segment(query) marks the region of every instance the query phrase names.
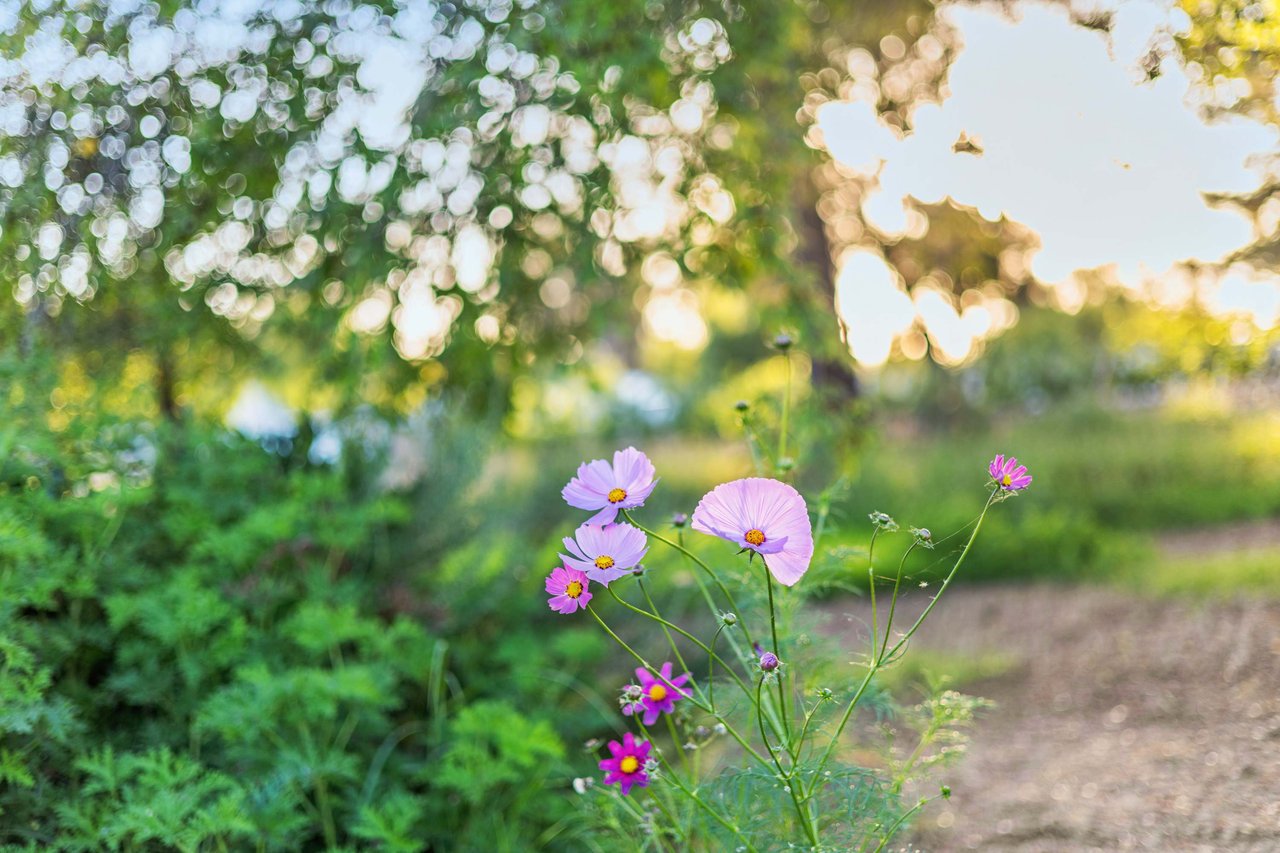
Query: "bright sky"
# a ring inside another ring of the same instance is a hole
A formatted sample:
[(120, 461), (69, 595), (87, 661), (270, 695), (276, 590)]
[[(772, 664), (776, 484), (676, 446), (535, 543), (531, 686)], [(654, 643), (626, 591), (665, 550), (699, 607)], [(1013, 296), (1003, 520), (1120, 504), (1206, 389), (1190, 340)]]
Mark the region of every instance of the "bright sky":
[[(1075, 270), (1114, 265), (1116, 277), (1130, 286), (1163, 274), (1183, 260), (1215, 261), (1251, 240), (1250, 224), (1238, 213), (1208, 207), (1201, 194), (1207, 191), (1244, 191), (1258, 187), (1261, 178), (1245, 161), (1276, 147), (1274, 131), (1244, 120), (1205, 125), (1189, 101), (1190, 81), (1174, 60), (1166, 60), (1158, 80), (1144, 83), (1138, 63), (1158, 28), (1181, 24), (1163, 5), (1146, 2), (1119, 3), (1111, 37), (1070, 23), (1065, 7), (1023, 3), (1015, 6), (1016, 20), (989, 6), (945, 6), (939, 13), (961, 32), (963, 47), (949, 74), (950, 97), (942, 104), (920, 107), (913, 116), (915, 131), (903, 140), (878, 121), (868, 103), (846, 102), (826, 106), (818, 117), (827, 145), (837, 160), (862, 172), (879, 172), (881, 189), (864, 202), (864, 214), (889, 235), (907, 230), (903, 201), (908, 195), (928, 204), (949, 197), (994, 219), (1002, 213), (1038, 232), (1044, 247), (1032, 258), (1032, 272), (1044, 283), (1062, 282)], [(868, 272), (878, 258), (860, 252), (850, 257), (840, 281), (846, 304), (885, 305), (884, 316), (862, 317), (854, 326), (907, 327), (904, 299), (885, 290), (897, 287), (892, 271)], [(1276, 308), (1276, 282), (1255, 282), (1256, 298), (1267, 303), (1267, 312), (1244, 306), (1264, 326)], [(859, 360), (874, 363), (887, 357), (889, 337), (870, 342), (850, 341)], [(981, 157), (951, 151), (962, 132), (977, 140), (985, 152)], [(915, 313), (938, 344), (918, 299)]]

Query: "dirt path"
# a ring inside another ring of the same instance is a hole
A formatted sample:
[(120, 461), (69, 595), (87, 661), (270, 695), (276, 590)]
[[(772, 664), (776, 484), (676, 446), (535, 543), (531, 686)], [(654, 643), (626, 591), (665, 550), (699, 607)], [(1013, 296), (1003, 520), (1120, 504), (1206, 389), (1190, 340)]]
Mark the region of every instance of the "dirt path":
[[(1242, 601), (1212, 604), (1135, 598), (1106, 589), (1032, 586), (954, 588), (926, 623), (916, 645), (956, 653), (1012, 653), (1019, 664), (1000, 677), (964, 686), (964, 691), (997, 701), (976, 727), (968, 755), (940, 778), (954, 789), (951, 802), (933, 806), (914, 830), (914, 849), (1010, 851), (1280, 851), (1280, 602)], [(866, 614), (854, 605), (846, 625), (853, 641)], [(924, 606), (919, 593), (909, 610)]]

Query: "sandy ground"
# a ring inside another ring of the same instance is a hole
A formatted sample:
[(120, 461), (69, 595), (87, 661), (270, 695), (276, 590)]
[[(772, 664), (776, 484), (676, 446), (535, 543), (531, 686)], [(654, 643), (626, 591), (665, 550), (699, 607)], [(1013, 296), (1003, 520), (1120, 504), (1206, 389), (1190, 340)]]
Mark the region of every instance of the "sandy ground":
[[(997, 702), (976, 725), (968, 755), (938, 778), (953, 787), (952, 801), (933, 805), (913, 830), (909, 849), (1011, 851), (1280, 851), (1280, 602), (1243, 600), (1211, 603), (1137, 598), (1110, 589), (1037, 586), (967, 588), (959, 584), (950, 590), (922, 630), (915, 645), (956, 653), (1013, 655), (1018, 663), (1002, 676), (963, 686), (965, 691)], [(866, 605), (860, 601), (841, 609), (852, 643), (865, 623)], [(913, 615), (924, 605), (924, 593), (917, 591), (907, 609)]]

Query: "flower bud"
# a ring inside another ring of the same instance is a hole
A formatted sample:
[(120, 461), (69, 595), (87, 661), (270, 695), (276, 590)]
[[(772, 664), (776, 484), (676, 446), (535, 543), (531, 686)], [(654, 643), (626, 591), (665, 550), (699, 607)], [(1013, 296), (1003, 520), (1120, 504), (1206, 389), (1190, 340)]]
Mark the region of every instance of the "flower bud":
[(869, 517), (873, 525), (884, 532), (893, 532), (898, 529), (898, 525), (892, 517), (885, 513), (877, 511), (869, 514)]
[(724, 626), (729, 627), (736, 625), (738, 618), (733, 612), (726, 612), (721, 614), (720, 619)]
[(688, 522), (688, 518), (687, 514), (678, 512), (673, 515), (671, 522), (674, 527), (679, 529), (685, 527)]
[(759, 663), (760, 668), (763, 672), (770, 673), (776, 671), (779, 667), (781, 663), (777, 656), (772, 652), (765, 652), (760, 656)]
[(750, 407), (748, 402), (744, 400), (740, 400), (736, 402), (734, 408), (739, 412), (744, 412), (748, 411)]
[(775, 348), (785, 352), (791, 348), (794, 342), (790, 335), (783, 333), (779, 333), (773, 341)]

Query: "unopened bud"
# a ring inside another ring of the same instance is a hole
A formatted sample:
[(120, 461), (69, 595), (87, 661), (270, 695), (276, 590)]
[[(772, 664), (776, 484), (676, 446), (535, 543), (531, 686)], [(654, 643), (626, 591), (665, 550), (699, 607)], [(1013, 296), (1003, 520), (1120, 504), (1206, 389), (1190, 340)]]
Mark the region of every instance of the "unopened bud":
[(784, 352), (785, 352), (791, 348), (794, 342), (790, 335), (782, 333), (776, 336), (773, 343), (776, 348)]
[(778, 657), (772, 652), (765, 652), (760, 657), (759, 664), (760, 669), (764, 672), (769, 673), (776, 671), (781, 663)]

